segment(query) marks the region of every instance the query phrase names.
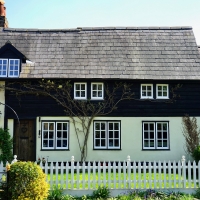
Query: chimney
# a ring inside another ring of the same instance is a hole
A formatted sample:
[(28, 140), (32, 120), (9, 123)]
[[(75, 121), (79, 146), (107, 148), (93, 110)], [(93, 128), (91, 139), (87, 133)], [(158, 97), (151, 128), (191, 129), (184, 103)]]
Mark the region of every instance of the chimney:
[(8, 22), (6, 16), (6, 10), (5, 5), (4, 7), (5, 1), (4, 0), (0, 0), (0, 27), (8, 28)]

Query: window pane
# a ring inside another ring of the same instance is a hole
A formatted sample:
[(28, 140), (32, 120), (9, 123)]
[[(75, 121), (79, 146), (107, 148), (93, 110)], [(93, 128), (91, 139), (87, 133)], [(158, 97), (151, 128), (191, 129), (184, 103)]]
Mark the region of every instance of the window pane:
[(148, 140), (144, 140), (144, 147), (149, 147), (149, 141)]
[(63, 131), (63, 138), (67, 138), (67, 131)]
[(95, 146), (99, 146), (98, 147), (100, 146), (100, 141), (101, 140), (97, 139), (95, 141)]
[(85, 97), (85, 91), (81, 91), (81, 97)]
[(144, 133), (144, 137), (146, 140), (149, 136), (148, 137), (148, 132), (146, 132)]
[(151, 91), (151, 86), (147, 86), (147, 90), (150, 91)]
[(142, 86), (142, 91), (145, 91), (146, 90), (146, 86)]
[(106, 146), (105, 140), (103, 139), (101, 139), (101, 146)]
[(60, 131), (57, 131), (57, 137), (60, 138), (61, 138), (62, 135)]
[(103, 132), (102, 130), (101, 134), (101, 138), (105, 138), (106, 135), (104, 130)]
[(119, 130), (119, 123), (115, 123), (114, 126), (114, 130)]
[(148, 124), (146, 123), (144, 123), (144, 130), (148, 130)]
[(150, 126), (150, 130), (154, 130), (154, 124), (151, 123)]
[(61, 123), (57, 123), (57, 130), (62, 130), (62, 124)]
[(43, 147), (48, 147), (48, 140), (43, 140)]
[(167, 147), (168, 146), (167, 141), (168, 140), (163, 140), (163, 147)]
[(91, 85), (94, 87), (92, 88), (93, 90), (97, 90), (97, 85), (95, 84)]
[(78, 91), (76, 91), (76, 97), (80, 97), (80, 92)]
[(150, 147), (154, 147), (154, 140), (150, 140)]
[(93, 91), (93, 95), (92, 93), (93, 97), (97, 97), (97, 92), (95, 91)]
[(96, 131), (95, 133), (95, 137), (98, 138), (100, 138), (100, 131)]
[(117, 131), (114, 132), (114, 137), (117, 138), (119, 138), (119, 132)]
[(162, 147), (162, 140), (158, 140), (158, 147)]
[(153, 139), (154, 139), (154, 132), (150, 132), (150, 138)]
[(109, 130), (113, 130), (113, 123), (109, 123)]
[(76, 85), (76, 90), (80, 90), (80, 84), (76, 84), (75, 87)]
[(109, 140), (109, 146), (112, 147), (113, 145), (113, 140)]
[(61, 140), (57, 140), (57, 147), (61, 147)]
[(96, 130), (100, 130), (100, 124), (99, 123), (95, 123), (95, 128)]
[(101, 130), (105, 130), (105, 123), (101, 123)]
[(158, 86), (158, 90), (162, 90), (162, 86)]
[(53, 140), (49, 140), (49, 147), (53, 147)]
[(102, 97), (102, 92), (100, 91), (98, 91), (98, 97)]
[(114, 140), (114, 146), (119, 147), (119, 140)]
[(102, 85), (100, 83), (98, 86), (98, 90), (102, 90)]
[(85, 90), (85, 84), (81, 84), (81, 90)]
[(113, 132), (111, 131), (109, 131), (109, 138), (113, 138)]
[(166, 91), (167, 91), (167, 86), (163, 86), (163, 90)]
[(53, 132), (49, 132), (49, 138), (53, 139), (54, 137), (54, 136)]
[(63, 147), (67, 147), (67, 140), (63, 140)]

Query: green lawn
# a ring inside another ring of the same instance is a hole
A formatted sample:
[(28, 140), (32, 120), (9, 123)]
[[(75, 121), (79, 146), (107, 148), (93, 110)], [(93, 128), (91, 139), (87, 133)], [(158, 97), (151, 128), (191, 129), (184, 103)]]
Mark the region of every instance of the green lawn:
[[(156, 173), (155, 175), (151, 173), (151, 174), (147, 173), (145, 174), (141, 173), (141, 174), (136, 173), (136, 177), (132, 172), (130, 180), (128, 180), (128, 174), (126, 173), (119, 173), (121, 174), (116, 173), (115, 175), (112, 173), (102, 173), (98, 174), (98, 173), (93, 174), (93, 172), (91, 173), (86, 173), (84, 174), (80, 173), (78, 174), (74, 173), (73, 175), (69, 173), (67, 177), (66, 174), (61, 175), (61, 174), (56, 175), (54, 174), (52, 175), (48, 174), (48, 180), (51, 186), (56, 185), (57, 185), (65, 189), (67, 188), (70, 189), (96, 189), (100, 186), (105, 186), (109, 188), (124, 189), (132, 188), (136, 189), (153, 188), (180, 188), (184, 187), (182, 181), (181, 183), (182, 177), (177, 174), (163, 174)], [(194, 187), (194, 182), (190, 183), (192, 184), (186, 183), (186, 187)], [(116, 178), (116, 183), (114, 183), (114, 175)], [(90, 184), (88, 184), (88, 183), (90, 179)], [(110, 180), (109, 182), (109, 178), (110, 176)], [(151, 179), (151, 184), (150, 182)], [(160, 180), (162, 181), (157, 181)]]

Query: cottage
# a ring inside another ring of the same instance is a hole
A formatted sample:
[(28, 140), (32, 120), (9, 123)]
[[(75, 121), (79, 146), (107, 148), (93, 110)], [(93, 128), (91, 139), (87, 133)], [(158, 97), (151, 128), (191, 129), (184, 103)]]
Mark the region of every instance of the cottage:
[[(180, 160), (181, 156), (185, 154), (181, 119), (186, 114), (197, 117), (200, 122), (200, 91), (200, 58), (192, 27), (98, 27), (55, 30), (25, 29), (7, 28), (6, 17), (1, 15), (0, 23), (2, 28), (0, 30), (0, 85), (7, 85), (11, 83), (24, 83), (28, 81), (34, 83), (43, 80), (70, 81), (72, 91), (71, 96), (74, 101), (85, 101), (89, 99), (91, 103), (103, 102), (106, 98), (105, 86), (113, 87), (114, 83), (130, 84), (130, 88), (134, 95), (134, 99), (121, 101), (115, 110), (104, 116), (100, 115), (95, 116), (89, 129), (86, 160), (124, 160), (129, 154), (133, 160)], [(78, 160), (82, 159), (80, 152), (85, 137), (81, 136), (81, 127), (75, 127), (71, 118), (65, 112), (63, 107), (53, 99), (47, 96), (28, 94), (19, 97), (10, 90), (0, 91), (0, 101), (10, 107), (1, 105), (0, 109), (2, 114), (0, 120), (1, 127), (9, 128), (10, 132), (14, 138), (14, 152), (22, 160), (35, 160), (43, 157), (51, 161), (56, 161), (70, 160), (72, 155)], [(80, 137), (77, 141), (77, 133)]]

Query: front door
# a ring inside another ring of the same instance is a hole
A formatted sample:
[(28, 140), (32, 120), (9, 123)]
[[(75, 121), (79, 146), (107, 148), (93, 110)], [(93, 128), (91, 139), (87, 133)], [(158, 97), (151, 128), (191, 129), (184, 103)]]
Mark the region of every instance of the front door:
[(35, 120), (20, 120), (20, 123), (17, 122), (19, 121), (15, 121), (14, 140), (14, 154), (17, 155), (17, 159), (21, 161), (35, 161), (35, 135), (34, 130)]

